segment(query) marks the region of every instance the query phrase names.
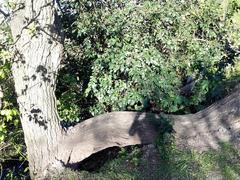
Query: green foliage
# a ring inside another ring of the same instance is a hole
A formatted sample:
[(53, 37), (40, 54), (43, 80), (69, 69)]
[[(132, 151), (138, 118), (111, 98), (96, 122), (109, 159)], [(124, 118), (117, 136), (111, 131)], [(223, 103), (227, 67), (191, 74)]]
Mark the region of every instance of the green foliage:
[[(150, 1), (141, 1), (137, 4), (130, 1), (119, 0), (109, 2), (81, 1), (81, 3), (64, 1), (65, 13), (62, 17), (67, 38), (65, 45), (66, 51), (66, 57), (63, 68), (60, 73), (57, 94), (59, 101), (58, 105), (61, 117), (67, 121), (80, 121), (89, 117), (109, 111), (128, 110), (141, 111), (144, 107), (146, 97), (156, 104), (158, 111), (183, 113), (194, 112), (223, 97), (239, 79), (238, 67), (239, 57), (239, 34), (240, 29), (238, 25), (239, 2), (234, 0), (218, 2), (210, 0), (204, 1), (170, 1), (166, 2)], [(189, 76), (195, 79), (195, 85), (189, 97), (180, 93)]]
[[(11, 45), (12, 41), (9, 28), (6, 24), (2, 23), (0, 29), (0, 88), (1, 86), (0, 93), (0, 100), (1, 104), (0, 113), (0, 166), (6, 167), (4, 166), (13, 159), (19, 159), (19, 161), (26, 161), (25, 147), (24, 143), (23, 134), (19, 118), (19, 113), (17, 104), (16, 99), (11, 71), (11, 60), (12, 56), (10, 43)], [(13, 179), (17, 179), (12, 176), (15, 176), (11, 170), (12, 169), (8, 169), (9, 172), (7, 173), (6, 178)]]
[(57, 104), (59, 113), (63, 120), (66, 125), (70, 125), (75, 122), (75, 123), (83, 120), (90, 117), (89, 108), (93, 103), (93, 100), (84, 96), (85, 90), (89, 81), (89, 75), (92, 73), (90, 72), (91, 66), (88, 57), (83, 58), (83, 53), (82, 55), (81, 48), (76, 42), (67, 40), (65, 44), (66, 52), (66, 58), (63, 62), (64, 66), (59, 73), (58, 82), (56, 91), (56, 95), (58, 100)]
[[(75, 4), (78, 8), (79, 12), (79, 16), (76, 21), (72, 23), (70, 27), (66, 27), (69, 39), (74, 42), (71, 48), (67, 47), (68, 54), (71, 57), (78, 55), (77, 59), (78, 63), (83, 62), (92, 68), (87, 70), (83, 76), (87, 76), (84, 81), (85, 85), (89, 80), (88, 89), (84, 88), (75, 94), (78, 98), (84, 95), (96, 103), (90, 103), (92, 116), (98, 114), (105, 112), (121, 110), (141, 110), (143, 107), (143, 101), (147, 97), (154, 101), (158, 109), (167, 112), (188, 112), (190, 107), (200, 108), (201, 103), (205, 102), (206, 98), (211, 98), (213, 101), (223, 96), (225, 90), (224, 86), (229, 82), (236, 78), (233, 73), (229, 73), (229, 69), (236, 69), (235, 65), (238, 61), (239, 41), (240, 28), (238, 24), (239, 2), (234, 0), (230, 1), (226, 4), (211, 0), (203, 1), (169, 1), (165, 2), (151, 1), (140, 1), (138, 5), (130, 1), (112, 1), (108, 3), (97, 3), (94, 1), (83, 1), (79, 4)], [(194, 77), (196, 83), (191, 96), (187, 97), (180, 93), (185, 81), (188, 76)], [(74, 51), (76, 46), (78, 46), (78, 51)], [(76, 115), (75, 110), (71, 114)], [(69, 91), (73, 92), (70, 87)]]

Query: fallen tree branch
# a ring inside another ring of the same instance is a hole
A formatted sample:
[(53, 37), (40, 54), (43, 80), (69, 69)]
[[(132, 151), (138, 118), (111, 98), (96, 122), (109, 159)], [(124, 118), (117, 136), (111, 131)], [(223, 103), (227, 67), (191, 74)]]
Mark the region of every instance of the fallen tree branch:
[(232, 142), (236, 145), (239, 145), (240, 137), (240, 90), (237, 91), (224, 99), (201, 111), (195, 114), (183, 115), (161, 115), (148, 113), (132, 112), (115, 112), (102, 115), (89, 119), (77, 125), (68, 131), (61, 143), (63, 146), (61, 160), (64, 164), (69, 166), (74, 165), (90, 156), (91, 155), (107, 148), (116, 146), (121, 147), (139, 144), (147, 144), (154, 143), (159, 131), (163, 126), (161, 126), (163, 117), (169, 119), (172, 125), (173, 131), (177, 144), (182, 147), (192, 148), (198, 151), (204, 151), (210, 149), (218, 149), (218, 142), (225, 141)]

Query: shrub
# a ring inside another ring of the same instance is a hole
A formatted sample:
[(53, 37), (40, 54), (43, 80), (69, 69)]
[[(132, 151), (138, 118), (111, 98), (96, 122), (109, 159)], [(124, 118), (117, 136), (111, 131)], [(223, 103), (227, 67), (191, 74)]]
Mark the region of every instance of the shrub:
[[(224, 95), (226, 83), (232, 81), (233, 77), (233, 73), (229, 76), (230, 69), (236, 69), (235, 65), (238, 60), (239, 42), (239, 34), (240, 28), (237, 14), (239, 13), (240, 1), (229, 1), (229, 4), (220, 3), (216, 1), (210, 0), (206, 1), (140, 1), (137, 3), (130, 1), (118, 1), (106, 4), (89, 1), (86, 3), (79, 4), (80, 13), (77, 21), (71, 26), (76, 37), (75, 42), (80, 45), (80, 55), (79, 61), (88, 61), (88, 65), (93, 67), (88, 72), (92, 73), (88, 87), (85, 92), (85, 97), (90, 97), (97, 102), (91, 106), (90, 110), (93, 116), (104, 112), (122, 110), (142, 110), (144, 105), (144, 100), (149, 99), (153, 102), (158, 110), (166, 112), (187, 112), (199, 109), (208, 97), (208, 103), (216, 100)], [(186, 95), (180, 93), (189, 77), (193, 78), (196, 86)]]

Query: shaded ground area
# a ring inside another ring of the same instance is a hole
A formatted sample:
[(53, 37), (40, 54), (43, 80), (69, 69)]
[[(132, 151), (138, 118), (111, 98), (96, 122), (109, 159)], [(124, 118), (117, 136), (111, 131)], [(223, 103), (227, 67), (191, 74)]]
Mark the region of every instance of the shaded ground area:
[(26, 161), (19, 161), (19, 159), (11, 159), (3, 162), (0, 161), (0, 180), (15, 179), (20, 179), (24, 177), (25, 180), (30, 180), (30, 178), (28, 174), (28, 168), (27, 170), (28, 164), (28, 162)]
[[(178, 150), (173, 144), (164, 146), (158, 144), (154, 145), (153, 144), (144, 146), (134, 146), (120, 149), (118, 148), (112, 148), (95, 154), (83, 162), (79, 167), (81, 170), (80, 172), (68, 171), (61, 175), (60, 176), (61, 179), (86, 179), (88, 180), (97, 179), (128, 180), (157, 180), (162, 179), (167, 180), (206, 179), (210, 180), (231, 179), (239, 179), (240, 175), (240, 150), (236, 149), (231, 144), (223, 143), (219, 143), (221, 148), (217, 151), (211, 151), (200, 153), (188, 150)], [(101, 166), (91, 166), (96, 164)]]
[[(131, 146), (124, 148), (113, 147), (94, 154), (82, 162), (76, 167), (79, 171), (68, 170), (62, 174), (55, 177), (58, 179), (66, 180), (64, 179), (80, 180), (84, 179), (89, 180), (109, 180), (157, 180), (161, 179), (172, 180), (202, 179), (213, 180), (230, 179), (234, 180), (240, 178), (240, 151), (231, 144), (223, 143), (219, 144), (220, 148), (218, 151), (212, 150), (203, 153), (199, 153), (186, 149), (182, 150), (178, 149), (166, 136), (160, 139), (155, 145), (151, 144), (147, 145)], [(25, 179), (30, 177), (23, 175), (23, 169), (17, 169), (18, 167), (22, 168), (26, 166), (26, 164), (20, 164), (19, 162), (8, 162), (11, 167), (14, 163), (16, 167), (15, 172), (11, 176), (6, 174), (6, 170), (2, 172), (0, 179)], [(5, 163), (5, 168), (7, 168), (7, 163)], [(16, 176), (18, 172), (22, 173)]]

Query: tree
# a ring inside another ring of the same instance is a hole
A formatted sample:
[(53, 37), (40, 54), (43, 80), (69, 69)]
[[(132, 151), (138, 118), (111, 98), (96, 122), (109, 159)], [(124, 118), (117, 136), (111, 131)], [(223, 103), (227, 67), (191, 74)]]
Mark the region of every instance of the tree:
[[(24, 133), (27, 149), (30, 168), (31, 176), (37, 178), (42, 178), (60, 171), (67, 167), (74, 167), (78, 163), (92, 154), (101, 150), (114, 146), (122, 146), (152, 143), (156, 137), (158, 130), (162, 127), (167, 118), (172, 122), (172, 129), (168, 130), (174, 132), (179, 145), (184, 145), (201, 150), (209, 148), (217, 148), (217, 142), (223, 140), (231, 140), (238, 130), (240, 111), (239, 106), (240, 100), (239, 89), (230, 96), (207, 109), (193, 115), (177, 116), (170, 115), (132, 112), (115, 112), (102, 115), (89, 119), (75, 126), (67, 131), (61, 127), (60, 120), (56, 108), (56, 98), (54, 93), (56, 86), (56, 80), (63, 52), (63, 36), (60, 23), (54, 7), (54, 2), (50, 0), (45, 0), (37, 1), (27, 0), (19, 2), (19, 10), (15, 12), (11, 21), (10, 25), (15, 44), (14, 57), (14, 61), (12, 65), (12, 71), (14, 78), (16, 94), (21, 114), (21, 121)], [(231, 111), (232, 116), (228, 116)]]
[[(133, 136), (124, 136), (116, 140), (103, 143), (104, 139), (108, 137), (110, 133), (116, 134), (110, 131), (115, 125), (110, 125), (114, 122), (109, 121), (109, 117), (114, 116), (114, 114), (105, 115), (96, 119), (98, 120), (91, 120), (86, 123), (86, 127), (95, 128), (91, 121), (97, 121), (94, 123), (101, 123), (100, 120), (104, 119), (104, 124), (109, 132), (102, 133), (97, 131), (106, 131), (106, 129), (97, 128), (92, 132), (85, 133), (77, 131), (79, 128), (84, 127), (83, 124), (67, 132), (60, 126), (60, 120), (56, 108), (56, 99), (54, 94), (57, 74), (62, 56), (63, 50), (63, 34), (61, 31), (61, 26), (54, 7), (54, 2), (50, 0), (44, 1), (35, 1), (27, 0), (20, 3), (21, 7), (14, 15), (11, 21), (11, 29), (15, 44), (15, 53), (14, 61), (12, 65), (12, 71), (14, 78), (16, 94), (21, 114), (21, 121), (24, 133), (27, 149), (31, 175), (35, 177), (43, 177), (52, 171), (58, 171), (65, 166), (71, 166), (68, 164), (79, 162), (93, 153), (109, 146), (137, 144), (140, 140)], [(95, 134), (103, 138), (101, 141), (93, 140)], [(148, 137), (142, 142), (149, 142), (152, 137)], [(88, 139), (89, 143), (85, 144), (87, 142), (83, 139)], [(132, 125), (127, 123), (124, 127)], [(130, 138), (129, 142), (124, 139)], [(119, 129), (120, 132), (126, 129)]]
[(63, 132), (60, 126), (59, 119), (56, 109), (56, 99), (54, 93), (56, 77), (63, 49), (62, 43), (63, 41), (59, 23), (56, 14), (53, 1), (30, 1), (19, 2), (21, 7), (14, 15), (11, 21), (11, 29), (15, 44), (15, 57), (12, 66), (12, 72), (14, 77), (16, 93), (20, 111), (21, 113), (21, 120), (26, 142), (31, 172), (33, 176), (39, 175), (40, 171), (42, 173), (50, 164), (54, 162), (59, 155), (59, 144), (62, 139)]

